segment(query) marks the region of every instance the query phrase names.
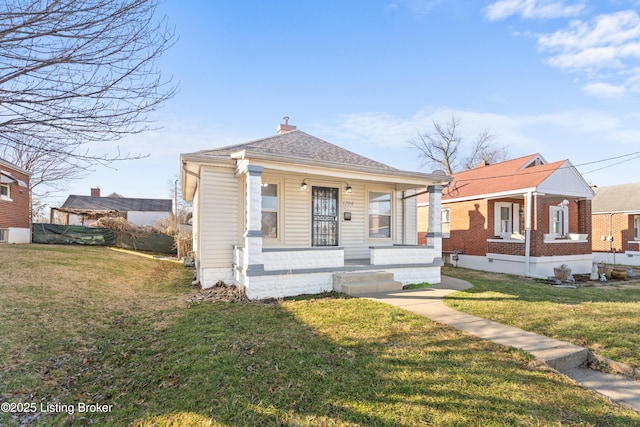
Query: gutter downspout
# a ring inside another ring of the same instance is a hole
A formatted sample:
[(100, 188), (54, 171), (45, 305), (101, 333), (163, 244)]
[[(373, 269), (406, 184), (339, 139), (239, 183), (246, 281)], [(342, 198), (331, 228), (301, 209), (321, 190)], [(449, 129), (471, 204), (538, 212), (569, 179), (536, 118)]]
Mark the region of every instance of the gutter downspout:
[[(194, 259), (194, 280), (191, 282), (192, 286), (201, 285), (200, 278), (200, 261), (198, 257), (198, 251), (194, 250), (197, 248), (192, 248), (192, 251)], [(184, 160), (182, 163), (182, 171), (186, 174), (196, 177), (196, 185), (199, 190), (200, 184), (200, 173), (195, 173), (189, 170), (186, 166), (186, 162)], [(200, 224), (198, 224), (198, 233), (200, 229)], [(200, 221), (200, 216), (198, 213), (198, 221)], [(200, 203), (198, 203), (198, 209), (200, 209)], [(200, 243), (200, 239), (198, 239), (198, 243)]]

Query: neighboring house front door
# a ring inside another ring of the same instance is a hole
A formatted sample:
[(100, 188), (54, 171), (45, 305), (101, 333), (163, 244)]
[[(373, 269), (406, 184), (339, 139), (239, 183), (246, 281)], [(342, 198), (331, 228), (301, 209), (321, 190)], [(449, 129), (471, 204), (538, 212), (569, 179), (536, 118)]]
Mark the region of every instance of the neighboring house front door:
[(317, 187), (313, 187), (312, 192), (312, 246), (338, 246), (338, 188)]

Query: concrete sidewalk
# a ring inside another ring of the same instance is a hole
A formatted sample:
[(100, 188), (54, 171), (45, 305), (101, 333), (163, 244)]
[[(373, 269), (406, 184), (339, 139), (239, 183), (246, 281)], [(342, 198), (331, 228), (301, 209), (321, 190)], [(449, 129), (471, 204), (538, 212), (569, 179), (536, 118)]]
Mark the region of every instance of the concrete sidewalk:
[(552, 368), (581, 384), (605, 396), (614, 402), (632, 408), (640, 413), (640, 382), (620, 375), (614, 375), (579, 367), (590, 357), (588, 349), (568, 343), (456, 311), (445, 305), (442, 300), (445, 295), (460, 290), (471, 288), (471, 283), (442, 275), (442, 282), (429, 288), (388, 293), (368, 294), (361, 296), (399, 307), (487, 340), (526, 351)]

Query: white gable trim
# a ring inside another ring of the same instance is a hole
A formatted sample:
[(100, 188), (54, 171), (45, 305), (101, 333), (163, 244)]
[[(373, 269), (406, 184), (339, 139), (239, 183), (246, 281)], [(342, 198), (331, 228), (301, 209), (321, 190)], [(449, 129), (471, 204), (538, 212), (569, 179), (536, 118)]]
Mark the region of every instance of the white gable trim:
[(570, 197), (577, 197), (581, 198), (592, 199), (595, 195), (593, 190), (568, 159), (563, 165), (558, 168), (537, 187), (538, 191), (546, 193)]
[(519, 168), (519, 170), (523, 170), (532, 165), (541, 165), (548, 164), (548, 162), (539, 154), (536, 155), (536, 156), (524, 164)]

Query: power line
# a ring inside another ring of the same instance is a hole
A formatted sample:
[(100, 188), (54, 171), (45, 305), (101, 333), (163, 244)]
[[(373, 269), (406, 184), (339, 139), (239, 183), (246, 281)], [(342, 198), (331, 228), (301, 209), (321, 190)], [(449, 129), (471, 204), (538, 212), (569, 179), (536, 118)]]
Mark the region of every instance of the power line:
[[(640, 155), (638, 156), (628, 159), (609, 165), (589, 171), (582, 173), (582, 175), (598, 171), (614, 166), (624, 163), (640, 158)], [(639, 154), (637, 153), (632, 153), (635, 154)], [(620, 156), (623, 157), (625, 156)]]
[[(567, 168), (577, 168), (583, 166), (610, 161), (635, 155), (635, 157), (628, 159), (587, 172), (581, 173), (582, 175), (611, 167), (640, 158), (640, 152), (632, 152), (624, 155), (582, 163), (577, 165), (565, 166), (558, 167), (556, 170)], [(455, 181), (459, 182), (457, 183), (499, 178), (505, 178), (533, 174), (537, 174), (549, 172), (548, 168), (547, 170), (529, 170), (531, 171), (520, 170), (514, 173), (500, 175), (496, 175), (473, 178), (461, 178)], [(462, 172), (468, 172), (475, 169), (470, 169)], [(548, 163), (540, 166), (546, 166)], [(456, 173), (452, 174), (456, 176)]]

